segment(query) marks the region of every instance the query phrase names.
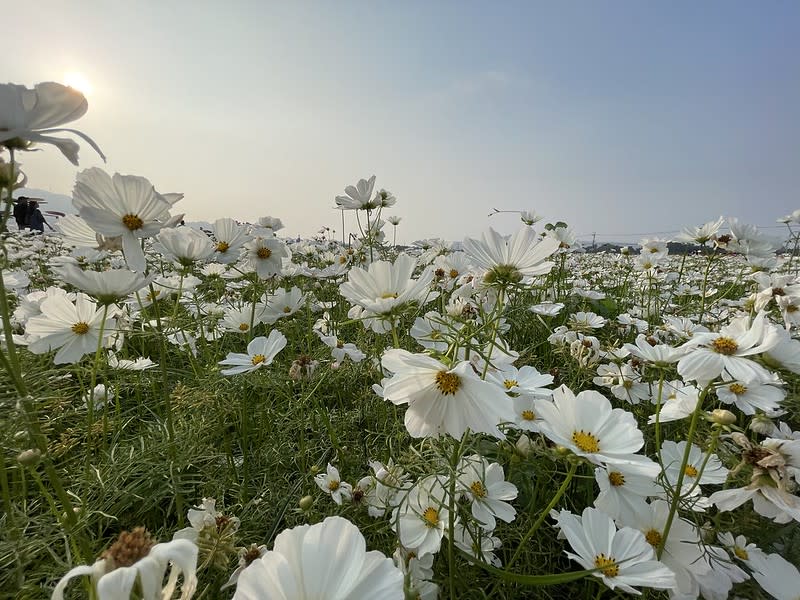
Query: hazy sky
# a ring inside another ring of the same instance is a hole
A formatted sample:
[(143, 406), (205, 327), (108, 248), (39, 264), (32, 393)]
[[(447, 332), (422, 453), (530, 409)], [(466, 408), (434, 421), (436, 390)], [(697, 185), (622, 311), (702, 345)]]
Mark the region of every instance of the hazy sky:
[[(0, 77), (29, 85), (79, 71), (91, 84), (89, 113), (73, 125), (93, 137), (108, 156), (107, 171), (146, 176), (161, 191), (187, 194), (179, 206), (189, 219), (281, 217), (289, 234), (310, 235), (326, 224), (340, 231), (340, 213), (332, 209), (334, 197), (360, 178), (377, 174), (377, 185), (397, 195), (398, 241), (437, 236), (452, 239), (479, 234), (488, 224), (506, 233), (516, 229), (516, 215), (486, 216), (492, 210), (535, 210), (551, 220), (564, 220), (583, 236), (595, 231), (619, 240), (627, 233), (672, 231), (728, 214), (764, 226), (800, 205), (800, 1), (593, 1), (393, 1), (259, 2), (39, 0), (14, 4), (11, 25), (15, 38), (0, 58)], [(31, 186), (70, 194), (76, 171), (52, 146), (42, 152), (20, 155)], [(82, 143), (81, 168), (103, 165), (88, 146)]]

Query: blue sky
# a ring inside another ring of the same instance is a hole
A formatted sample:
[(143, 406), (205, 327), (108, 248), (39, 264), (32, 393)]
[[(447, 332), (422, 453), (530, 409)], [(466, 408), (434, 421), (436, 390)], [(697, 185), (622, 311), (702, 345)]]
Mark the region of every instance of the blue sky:
[[(17, 84), (62, 79), (67, 71), (81, 72), (92, 84), (89, 113), (74, 125), (94, 137), (108, 156), (107, 170), (146, 176), (162, 191), (184, 191), (187, 219), (281, 217), (291, 234), (309, 235), (325, 224), (340, 229), (339, 212), (330, 209), (344, 187), (370, 175), (397, 196), (398, 241), (437, 236), (453, 239), (479, 234), (488, 224), (508, 233), (517, 227), (514, 215), (486, 216), (492, 209), (537, 211), (550, 220), (564, 220), (580, 234), (600, 233), (625, 240), (621, 234), (670, 231), (728, 214), (762, 226), (800, 206), (800, 7), (798, 2), (275, 2), (42, 2), (18, 4), (14, 15), (26, 37), (0, 60), (1, 73)], [(32, 186), (69, 194), (76, 171), (53, 148), (21, 157)], [(84, 146), (81, 167), (102, 165)]]

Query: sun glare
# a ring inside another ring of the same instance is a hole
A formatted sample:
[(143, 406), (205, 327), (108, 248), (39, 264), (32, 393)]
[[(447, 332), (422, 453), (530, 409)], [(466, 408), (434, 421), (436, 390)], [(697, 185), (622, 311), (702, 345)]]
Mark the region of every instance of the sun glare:
[(81, 92), (86, 96), (90, 95), (93, 89), (87, 78), (81, 73), (72, 71), (74, 72), (65, 72), (63, 81), (65, 85), (69, 86)]

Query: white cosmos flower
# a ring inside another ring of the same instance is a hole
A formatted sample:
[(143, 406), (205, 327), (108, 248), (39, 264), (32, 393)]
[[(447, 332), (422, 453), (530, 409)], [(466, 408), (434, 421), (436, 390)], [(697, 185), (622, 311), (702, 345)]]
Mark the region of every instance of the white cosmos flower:
[(542, 419), (540, 430), (551, 440), (596, 464), (607, 462), (640, 462), (643, 458), (634, 454), (644, 445), (644, 439), (632, 414), (618, 408), (612, 409), (610, 401), (598, 392), (591, 390), (582, 391), (577, 396), (563, 384), (553, 392), (553, 402), (546, 400), (536, 400), (537, 412)]
[(396, 532), (401, 545), (407, 549), (413, 551), (419, 556), (438, 552), (449, 521), (447, 482), (437, 475), (431, 475), (421, 480), (407, 492), (393, 512), (392, 519), (393, 528)]
[(798, 596), (798, 589), (800, 589), (800, 572), (796, 566), (791, 564), (779, 554), (762, 555), (755, 555), (747, 564), (751, 569), (753, 577), (766, 592), (778, 600), (796, 600)]
[[(683, 488), (680, 493), (686, 497), (692, 489), (692, 496), (700, 496), (701, 490), (698, 484), (721, 484), (726, 481), (728, 474), (728, 469), (723, 466), (719, 458), (714, 454), (708, 456), (697, 446), (693, 444), (689, 451), (688, 461), (684, 469)], [(686, 441), (676, 442), (669, 440), (664, 440), (661, 447), (661, 459), (663, 466), (664, 484), (673, 490), (677, 484), (681, 469), (680, 468), (687, 445)], [(704, 500), (699, 506), (707, 505)]]
[(225, 264), (237, 262), (241, 248), (251, 239), (251, 237), (244, 226), (237, 224), (232, 218), (222, 218), (216, 220), (212, 226), (212, 232), (216, 241), (214, 257), (216, 261)]
[[(701, 544), (700, 533), (697, 527), (688, 521), (676, 516), (672, 522), (660, 559), (676, 576), (676, 585), (670, 591), (670, 596), (680, 598), (696, 598), (699, 593), (699, 583), (696, 576), (707, 574), (710, 570), (710, 562)], [(661, 544), (665, 527), (669, 516), (670, 508), (668, 502), (657, 500), (651, 503), (639, 505), (634, 513), (625, 515), (623, 523), (642, 532), (646, 540), (655, 550)]]
[(340, 293), (350, 302), (367, 310), (372, 314), (383, 315), (408, 302), (434, 298), (439, 294), (428, 291), (434, 273), (427, 268), (417, 280), (412, 277), (416, 264), (416, 259), (402, 252), (393, 263), (386, 261), (376, 261), (370, 264), (367, 270), (360, 268), (352, 268), (348, 274), (348, 281), (340, 285)]
[(88, 111), (88, 102), (82, 93), (70, 87), (54, 82), (38, 83), (33, 89), (17, 84), (0, 84), (0, 145), (26, 149), (27, 144), (15, 144), (16, 138), (25, 142), (54, 144), (70, 162), (77, 166), (79, 146), (74, 140), (54, 137), (46, 134), (62, 132), (71, 133), (87, 141), (105, 162), (105, 157), (95, 142), (85, 134), (77, 130), (59, 127), (83, 116)]
[(364, 537), (355, 525), (340, 517), (334, 515), (315, 525), (305, 525), (282, 531), (276, 538), (273, 550), (267, 552), (240, 573), (234, 600), (363, 600), (378, 597), (382, 600), (403, 600), (403, 575), (394, 565), (391, 559), (376, 551), (367, 552)]
[(219, 362), (220, 365), (232, 367), (221, 371), (222, 375), (232, 375), (250, 372), (271, 364), (276, 355), (287, 345), (287, 338), (277, 330), (271, 330), (269, 337), (260, 336), (253, 339), (248, 345), (246, 354), (236, 353), (229, 353), (225, 359)]
[(81, 218), (98, 233), (110, 237), (121, 237), (123, 252), (129, 267), (135, 271), (145, 271), (146, 263), (140, 240), (157, 234), (165, 225), (169, 217), (170, 203), (157, 193), (151, 183), (144, 177), (114, 174), (113, 178), (99, 168), (90, 168), (78, 174), (73, 192), (73, 204), (78, 211)]
[[(123, 532), (115, 543), (93, 564), (74, 567), (60, 580), (52, 594), (51, 600), (63, 600), (65, 591), (70, 580), (81, 575), (90, 575), (98, 600), (127, 600), (138, 586), (141, 594), (133, 597), (145, 600), (161, 600), (173, 597), (179, 575), (183, 575), (180, 600), (189, 600), (194, 594), (197, 584), (196, 571), (198, 548), (194, 543), (186, 539), (178, 539), (154, 545), (144, 528), (137, 528), (130, 532)], [(166, 585), (162, 582), (168, 569), (170, 573)]]
[(764, 312), (759, 312), (750, 323), (747, 316), (737, 317), (717, 333), (698, 333), (682, 346), (689, 352), (678, 361), (677, 368), (680, 375), (685, 379), (692, 379), (703, 385), (717, 378), (724, 372), (731, 378), (747, 383), (757, 380), (768, 381), (772, 379), (770, 372), (749, 357), (771, 350), (780, 340), (776, 327), (768, 321)]
[(113, 351), (110, 351), (108, 355), (108, 366), (114, 369), (137, 371), (141, 371), (156, 367), (158, 363), (154, 363), (150, 358), (145, 357), (141, 357), (134, 360), (118, 358)]
[(215, 252), (213, 243), (207, 235), (189, 227), (162, 229), (157, 238), (167, 257), (178, 262), (186, 268), (197, 262), (202, 262), (211, 258)]
[(352, 343), (345, 343), (339, 339), (336, 335), (326, 336), (318, 330), (316, 332), (322, 342), (331, 349), (331, 354), (336, 363), (341, 364), (348, 356), (355, 364), (360, 362), (367, 356)]
[(382, 366), (393, 374), (384, 385), (383, 394), (385, 399), (397, 405), (408, 404), (405, 416), (406, 428), (412, 437), (427, 437), (448, 434), (459, 440), (467, 430), (486, 433), (502, 439), (504, 436), (497, 426), (502, 423), (514, 421), (514, 416), (510, 399), (494, 384), (481, 380), (474, 372), (469, 362), (464, 361), (451, 368), (431, 357), (421, 354), (413, 354), (403, 349), (392, 349), (385, 352), (382, 358)]
[(638, 334), (635, 345), (628, 343), (624, 344), (625, 349), (638, 358), (656, 365), (666, 366), (678, 361), (683, 356), (686, 354), (686, 350), (682, 348), (674, 348), (670, 346), (662, 344), (650, 344), (648, 337), (643, 334)]
[(459, 523), (454, 525), (453, 540), (455, 545), (468, 554), (486, 563), (498, 567), (502, 565), (501, 561), (494, 553), (502, 544), (501, 540), (490, 533), (479, 528), (468, 528)]
[(276, 238), (257, 237), (243, 245), (247, 251), (246, 256), (250, 266), (257, 274), (260, 278), (265, 279), (280, 273), (283, 265), (283, 259), (291, 259), (291, 252), (284, 242)]
[(639, 591), (632, 586), (641, 586), (659, 589), (672, 589), (676, 584), (674, 572), (656, 559), (654, 549), (650, 546), (641, 532), (626, 526), (618, 530), (609, 516), (594, 508), (586, 507), (580, 517), (565, 510), (558, 513), (557, 521), (561, 531), (568, 541), (574, 552), (566, 551), (567, 555), (587, 569), (600, 569), (592, 574), (602, 579), (603, 583), (613, 590), (618, 588), (629, 593), (640, 595)]
[(341, 505), (344, 498), (348, 500), (352, 498), (352, 485), (342, 481), (338, 469), (332, 465), (328, 463), (326, 473), (315, 475), (315, 482), (320, 489), (331, 497), (337, 505)]
[[(695, 385), (685, 385), (680, 379), (663, 383), (660, 401), (660, 409), (658, 413), (650, 415), (648, 419), (648, 424), (655, 424), (657, 415), (660, 423), (683, 419), (687, 417), (693, 413), (699, 401), (700, 390)], [(658, 390), (656, 387), (651, 401), (657, 404), (659, 400)]]
[(553, 263), (545, 260), (559, 248), (559, 241), (551, 237), (547, 237), (536, 243), (536, 233), (529, 227), (525, 226), (520, 229), (507, 241), (499, 234), (491, 228), (483, 234), (482, 241), (466, 237), (463, 242), (464, 250), (471, 261), (486, 272), (483, 279), (486, 284), (496, 283), (503, 284), (520, 282), (523, 278), (546, 274), (551, 270)]
[(524, 395), (542, 397), (548, 397), (552, 396), (552, 390), (545, 387), (552, 384), (554, 379), (552, 375), (548, 374), (542, 374), (538, 370), (531, 366), (524, 366), (518, 369), (512, 365), (507, 365), (501, 370), (495, 371), (488, 374), (487, 379), (499, 385), (508, 393), (515, 395), (519, 394)]
[(54, 349), (59, 349), (54, 358), (54, 364), (77, 363), (85, 354), (97, 352), (101, 327), (103, 331), (103, 347), (115, 332), (116, 322), (113, 317), (117, 310), (108, 310), (104, 318), (104, 310), (99, 308), (86, 294), (77, 293), (74, 305), (66, 296), (56, 295), (48, 297), (41, 303), (41, 315), (30, 318), (26, 326), (26, 335), (29, 341), (28, 349), (35, 354), (42, 354)]
[(644, 503), (648, 497), (657, 495), (663, 491), (656, 481), (662, 469), (656, 462), (644, 460), (637, 463), (608, 463), (603, 467), (595, 468), (595, 478), (600, 490), (598, 495), (594, 502), (594, 506), (620, 522), (624, 522), (626, 516), (632, 514), (637, 507)]
[(116, 269), (105, 271), (99, 271), (83, 270), (73, 265), (65, 265), (60, 275), (64, 282), (74, 286), (89, 295), (95, 297), (101, 304), (110, 304), (128, 296), (128, 295), (145, 287), (152, 281), (152, 277), (145, 277), (143, 274), (123, 269)]
[(376, 176), (372, 175), (368, 180), (360, 179), (356, 186), (346, 186), (344, 195), (337, 196), (335, 200), (336, 207), (345, 210), (349, 210), (370, 209), (377, 208), (377, 204), (371, 200), (375, 182)]
[(558, 315), (565, 306), (563, 303), (553, 302), (543, 302), (529, 307), (529, 310), (539, 315), (551, 317)]
[(514, 483), (506, 482), (502, 465), (490, 462), (479, 455), (470, 455), (462, 458), (458, 470), (458, 479), (459, 489), (470, 499), (472, 514), (484, 530), (493, 531), (496, 526), (496, 518), (508, 523), (515, 519), (516, 509), (505, 501), (516, 499), (518, 491)]
[(716, 388), (716, 393), (719, 400), (727, 404), (735, 404), (745, 415), (753, 415), (757, 410), (769, 414), (780, 410), (780, 404), (786, 396), (786, 392), (775, 385), (756, 381), (746, 384), (735, 381), (727, 381), (722, 385)]

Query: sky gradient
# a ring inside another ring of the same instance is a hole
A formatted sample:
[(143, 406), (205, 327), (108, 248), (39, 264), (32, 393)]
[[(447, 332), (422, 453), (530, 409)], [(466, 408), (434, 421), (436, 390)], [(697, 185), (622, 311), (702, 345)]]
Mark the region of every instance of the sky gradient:
[[(210, 220), (225, 216), (252, 221), (265, 214), (282, 218), (288, 235), (311, 235), (324, 225), (340, 230), (340, 213), (331, 208), (344, 187), (373, 174), (399, 201), (388, 214), (402, 215), (397, 241), (476, 236), (489, 225), (509, 234), (518, 224), (516, 215), (487, 216), (491, 210), (534, 210), (550, 221), (566, 220), (580, 236), (627, 241), (651, 232), (669, 232), (727, 215), (765, 226), (800, 206), (800, 2), (640, 2), (464, 2), (128, 2), (40, 0), (15, 4), (12, 26), (26, 35), (0, 58), (0, 73), (14, 84), (62, 80), (67, 72), (81, 72), (92, 85), (87, 116), (72, 124), (92, 137), (109, 157), (106, 166), (82, 143), (81, 168), (93, 166), (149, 178), (160, 192), (185, 192), (179, 207), (188, 220)], [(70, 194), (77, 171), (53, 147), (19, 156), (32, 187)]]

